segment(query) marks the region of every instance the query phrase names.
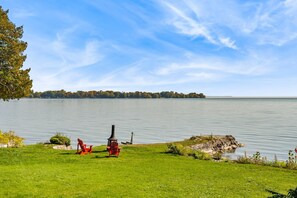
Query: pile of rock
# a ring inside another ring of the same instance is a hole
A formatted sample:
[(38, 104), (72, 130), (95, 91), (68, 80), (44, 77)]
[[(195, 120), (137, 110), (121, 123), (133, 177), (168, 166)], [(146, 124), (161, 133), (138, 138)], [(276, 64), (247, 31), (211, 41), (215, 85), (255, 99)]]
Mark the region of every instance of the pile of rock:
[(61, 150), (72, 150), (72, 147), (71, 146), (61, 145), (56, 145), (52, 147), (54, 148), (52, 149)]
[(0, 143), (0, 148), (7, 148), (8, 146), (9, 145)]
[(16, 147), (20, 146), (13, 141), (9, 141), (8, 143), (0, 143), (0, 148), (6, 148), (15, 147)]
[[(194, 150), (199, 150), (206, 153), (213, 155), (213, 154), (218, 153), (231, 152), (235, 150), (236, 148), (244, 146), (243, 144), (238, 143), (232, 135), (227, 135), (225, 136), (211, 136), (207, 142), (195, 144), (190, 146), (189, 147)], [(190, 140), (195, 140), (195, 137), (197, 140), (201, 139), (201, 136), (195, 136), (190, 138), (192, 139)]]

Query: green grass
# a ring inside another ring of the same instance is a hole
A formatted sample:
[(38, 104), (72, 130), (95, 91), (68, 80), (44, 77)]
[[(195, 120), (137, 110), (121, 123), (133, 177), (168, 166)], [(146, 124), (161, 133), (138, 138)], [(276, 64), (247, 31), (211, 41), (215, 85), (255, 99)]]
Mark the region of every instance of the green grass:
[(18, 148), (0, 149), (0, 197), (266, 197), (272, 195), (265, 190), (270, 190), (286, 194), (288, 189), (294, 189), (297, 185), (297, 171), (250, 164), (239, 164), (227, 162), (220, 162), (197, 160), (190, 157), (186, 157), (165, 153), (166, 144), (123, 146), (119, 158), (112, 157), (108, 158), (104, 147), (95, 147), (94, 154), (83, 156), (76, 155), (74, 151), (62, 151), (54, 150), (47, 146), (39, 144)]

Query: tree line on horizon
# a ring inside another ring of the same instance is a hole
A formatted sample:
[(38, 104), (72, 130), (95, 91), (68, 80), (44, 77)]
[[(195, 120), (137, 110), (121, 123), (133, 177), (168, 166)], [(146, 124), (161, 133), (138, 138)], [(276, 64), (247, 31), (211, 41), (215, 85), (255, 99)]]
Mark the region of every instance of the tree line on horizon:
[(41, 92), (35, 92), (33, 91), (29, 98), (205, 98), (205, 95), (202, 93), (197, 93), (193, 92), (188, 94), (180, 93), (172, 91), (152, 92), (143, 92), (139, 91), (131, 92), (125, 92), (113, 91), (109, 90), (105, 91), (99, 90), (101, 91), (83, 91), (69, 92), (62, 89), (63, 90), (52, 90)]

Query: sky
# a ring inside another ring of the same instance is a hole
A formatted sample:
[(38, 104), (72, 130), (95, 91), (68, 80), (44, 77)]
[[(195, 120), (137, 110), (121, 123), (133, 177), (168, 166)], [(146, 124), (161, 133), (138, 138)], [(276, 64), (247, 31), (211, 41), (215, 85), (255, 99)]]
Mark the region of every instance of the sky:
[(175, 0), (41, 0), (0, 0), (0, 4), (4, 10), (9, 9), (9, 19), (18, 26), (24, 26), (23, 40), (29, 43), (26, 51), (27, 59), (23, 68), (31, 68), (30, 76), (33, 80), (33, 91), (58, 90), (76, 91), (81, 90), (148, 91), (154, 92), (163, 91), (174, 91), (186, 93), (192, 92), (203, 93), (208, 96), (297, 96), (297, 0)]

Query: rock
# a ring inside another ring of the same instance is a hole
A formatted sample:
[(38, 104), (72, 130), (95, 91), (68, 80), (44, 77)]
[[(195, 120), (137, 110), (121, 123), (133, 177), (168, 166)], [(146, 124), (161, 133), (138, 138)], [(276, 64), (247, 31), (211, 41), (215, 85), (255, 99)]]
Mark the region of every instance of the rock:
[(6, 144), (2, 143), (0, 143), (0, 148), (4, 148), (17, 147), (17, 146), (14, 141), (10, 141)]
[(9, 146), (6, 144), (0, 144), (0, 148), (7, 148)]
[(15, 147), (15, 143), (11, 141), (9, 141), (7, 145), (7, 147)]
[[(195, 150), (199, 150), (206, 153), (211, 154), (228, 152), (232, 151), (239, 147), (241, 147), (244, 145), (239, 143), (238, 143), (235, 138), (231, 135), (227, 135), (225, 136), (194, 136), (190, 138), (190, 140), (199, 142), (199, 141), (204, 143), (200, 143), (189, 146), (189, 148)], [(207, 140), (207, 142), (204, 141)]]
[(56, 145), (52, 147), (54, 148), (52, 149), (61, 150), (72, 150), (72, 147), (71, 146), (61, 145)]

